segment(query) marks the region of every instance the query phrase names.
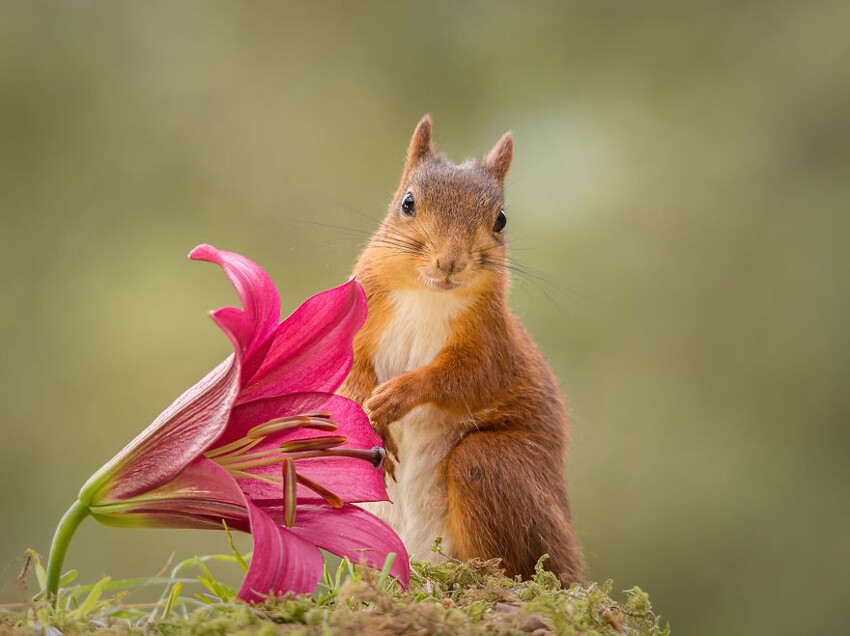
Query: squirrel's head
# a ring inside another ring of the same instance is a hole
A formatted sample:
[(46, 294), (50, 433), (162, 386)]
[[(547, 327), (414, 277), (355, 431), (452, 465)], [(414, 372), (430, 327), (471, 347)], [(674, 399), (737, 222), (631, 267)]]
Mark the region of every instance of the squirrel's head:
[(431, 140), (431, 119), (426, 115), (416, 127), (408, 149), (406, 162), (398, 188), (389, 206), (388, 214), (369, 245), (374, 267), (380, 268), (382, 277), (396, 288), (426, 288), (466, 295), (507, 285), (507, 244), (505, 234), (504, 181), (512, 160), (513, 142), (511, 133), (506, 133), (483, 160), (469, 160), (456, 166), (443, 155), (434, 152)]

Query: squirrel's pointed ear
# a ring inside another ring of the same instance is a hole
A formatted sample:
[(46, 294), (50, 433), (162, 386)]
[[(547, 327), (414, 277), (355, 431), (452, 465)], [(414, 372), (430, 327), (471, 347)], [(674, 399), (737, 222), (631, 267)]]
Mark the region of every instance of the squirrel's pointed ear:
[(426, 114), (419, 122), (410, 141), (405, 168), (405, 174), (413, 168), (424, 159), (431, 155), (433, 151), (431, 143), (431, 118)]
[(488, 154), (484, 160), (483, 164), (486, 170), (490, 172), (503, 184), (511, 164), (513, 151), (513, 138), (511, 132), (506, 132)]

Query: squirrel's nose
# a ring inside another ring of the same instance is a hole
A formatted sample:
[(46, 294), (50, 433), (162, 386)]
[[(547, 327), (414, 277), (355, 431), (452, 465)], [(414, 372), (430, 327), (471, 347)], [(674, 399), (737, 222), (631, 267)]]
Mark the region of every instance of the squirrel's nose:
[(462, 272), (467, 266), (467, 259), (456, 256), (444, 256), (436, 258), (436, 267), (443, 273), (448, 276)]

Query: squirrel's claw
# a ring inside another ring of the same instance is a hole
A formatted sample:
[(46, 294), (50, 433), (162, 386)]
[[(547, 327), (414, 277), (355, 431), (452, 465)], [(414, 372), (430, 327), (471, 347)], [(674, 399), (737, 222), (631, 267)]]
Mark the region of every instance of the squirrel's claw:
[(386, 453), (383, 463), (383, 471), (384, 485), (387, 486), (387, 476), (391, 477), (393, 481), (397, 481), (395, 471), (399, 458), (397, 445), (387, 426), (380, 426), (373, 423), (373, 426), (383, 440)]
[(385, 449), (389, 455), (391, 455), (395, 463), (399, 461), (398, 447), (392, 435), (386, 426), (380, 433), (384, 441)]
[(385, 459), (385, 463), (391, 459), (398, 463), (399, 460), (398, 447), (390, 431), (388, 425), (383, 425), (376, 422), (372, 422), (373, 428), (381, 437), (384, 443), (384, 448), (387, 454)]
[(383, 479), (385, 487), (387, 486), (387, 478), (390, 477), (395, 482), (397, 482), (396, 473), (396, 461), (391, 458), (388, 455), (385, 459), (383, 466)]

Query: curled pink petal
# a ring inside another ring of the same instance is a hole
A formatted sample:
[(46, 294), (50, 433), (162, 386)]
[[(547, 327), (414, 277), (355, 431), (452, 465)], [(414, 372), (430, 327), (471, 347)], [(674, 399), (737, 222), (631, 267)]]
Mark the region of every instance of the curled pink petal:
[(243, 363), (243, 377), (250, 377), (260, 364), (280, 319), (280, 299), (275, 286), (264, 270), (252, 261), (239, 254), (218, 249), (209, 245), (200, 245), (191, 251), (189, 257), (194, 260), (201, 260), (218, 264), (224, 271), (236, 290), (243, 308), (239, 309), (230, 307), (213, 312), (213, 317), (219, 326), (232, 338)]
[(254, 549), (249, 570), (238, 594), (240, 599), (251, 602), (262, 601), (269, 593), (277, 595), (291, 591), (297, 594), (311, 594), (318, 583), (323, 567), (323, 559), (315, 545), (297, 536), (256, 506), (249, 504), (249, 509), (251, 528), (254, 539)]

